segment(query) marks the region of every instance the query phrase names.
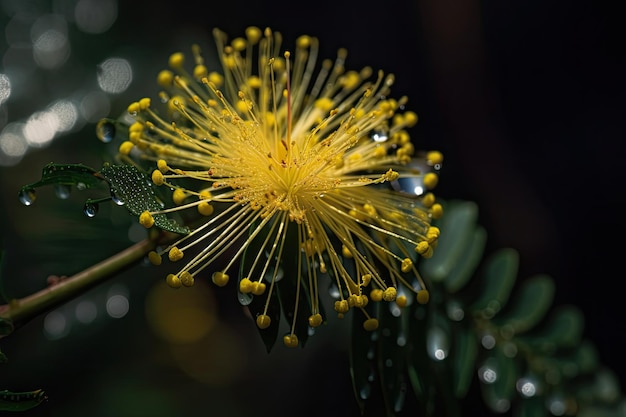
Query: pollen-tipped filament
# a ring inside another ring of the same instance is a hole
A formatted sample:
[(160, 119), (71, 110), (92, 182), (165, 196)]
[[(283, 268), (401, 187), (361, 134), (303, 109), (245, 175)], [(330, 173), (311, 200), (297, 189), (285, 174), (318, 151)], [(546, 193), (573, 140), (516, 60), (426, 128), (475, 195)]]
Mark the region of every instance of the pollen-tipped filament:
[[(444, 158), (436, 151), (427, 152), (421, 161), (433, 170), (422, 172), (410, 164), (416, 154), (408, 130), (418, 122), (417, 114), (404, 110), (408, 98), (389, 98), (394, 76), (367, 68), (357, 72), (345, 70), (346, 50), (340, 49), (335, 60), (325, 60), (317, 70), (318, 40), (307, 35), (297, 39), (294, 51), (281, 52), (282, 38), (279, 33), (253, 27), (246, 29), (246, 36), (229, 41), (227, 35), (217, 29), (214, 33), (223, 72), (209, 71), (198, 46), (193, 45), (193, 70), (186, 71), (186, 56), (178, 52), (170, 56), (169, 68), (157, 74), (163, 105), (146, 98), (133, 103), (127, 108), (134, 121), (129, 127), (129, 138), (120, 147), (120, 153), (140, 162), (152, 161), (148, 169), (153, 185), (161, 190), (171, 189), (171, 207), (141, 214), (138, 221), (147, 228), (154, 227), (154, 215), (196, 210), (197, 217), (194, 230), (170, 245), (148, 255), (152, 264), (161, 264), (164, 257), (183, 266), (165, 279), (174, 289), (190, 286), (210, 267), (212, 281), (219, 286), (227, 286), (239, 270), (236, 286), (240, 293), (265, 300), (255, 322), (261, 330), (272, 325), (270, 305), (283, 280), (288, 280), (296, 295), (291, 306), (292, 325), (283, 343), (290, 348), (299, 345), (296, 322), (302, 319), (315, 329), (328, 319), (321, 314), (320, 286), (333, 281), (340, 291), (333, 305), (336, 316), (343, 317), (351, 310), (360, 310), (364, 316), (363, 328), (373, 331), (378, 328), (378, 320), (368, 314), (368, 304), (374, 302), (395, 302), (400, 308), (410, 304), (409, 293), (421, 304), (429, 300), (426, 284), (418, 272), (419, 258), (432, 257), (440, 231), (430, 223), (442, 216), (442, 208), (430, 190), (438, 184), (438, 170)], [(391, 184), (406, 178), (418, 178), (429, 192), (411, 196), (393, 190)], [(311, 314), (299, 314), (305, 301)]]

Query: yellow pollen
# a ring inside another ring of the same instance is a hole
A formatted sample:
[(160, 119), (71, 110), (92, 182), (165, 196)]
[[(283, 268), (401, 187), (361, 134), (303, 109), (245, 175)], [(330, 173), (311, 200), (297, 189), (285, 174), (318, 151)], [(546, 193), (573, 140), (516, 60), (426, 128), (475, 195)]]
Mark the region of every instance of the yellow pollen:
[(381, 289), (375, 288), (377, 289), (372, 289), (370, 292), (370, 299), (375, 302), (381, 301), (383, 298), (383, 290)]
[(375, 318), (369, 318), (363, 322), (363, 328), (367, 331), (374, 331), (379, 328), (379, 323), (377, 319)]
[(337, 300), (339, 301), (335, 301), (334, 306), (335, 311), (339, 313), (344, 313), (348, 312), (349, 308), (349, 305), (347, 300)]
[(176, 247), (172, 247), (168, 253), (168, 257), (170, 261), (175, 262), (181, 260), (183, 257), (183, 252), (179, 249)]
[(317, 313), (310, 316), (309, 315), (308, 321), (309, 325), (314, 328), (319, 326), (322, 324), (323, 320), (321, 314)]
[(148, 253), (148, 258), (150, 262), (151, 263), (156, 266), (157, 266), (161, 265), (162, 261), (162, 257), (157, 252), (153, 251), (152, 251)]
[(178, 188), (173, 191), (172, 198), (175, 204), (180, 205), (182, 205), (187, 196), (187, 193), (183, 190)]
[(429, 165), (433, 166), (439, 164), (443, 163), (443, 155), (441, 152), (437, 151), (429, 151), (426, 155), (426, 160)]
[(428, 173), (424, 175), (423, 180), (424, 186), (428, 189), (432, 189), (436, 186), (438, 182), (438, 178), (437, 174), (433, 173)]
[(172, 83), (173, 83), (174, 75), (172, 71), (168, 70), (163, 70), (161, 71), (160, 71), (157, 77), (157, 81), (158, 85), (164, 88), (168, 88), (171, 87)]
[(442, 217), (443, 213), (443, 206), (442, 208), (441, 204), (435, 203), (430, 209), (430, 213), (433, 219), (439, 219)]
[(296, 335), (295, 334), (291, 334), (289, 335), (285, 335), (283, 338), (283, 342), (285, 346), (290, 348), (294, 348), (298, 346), (298, 339)]
[(394, 301), (396, 298), (397, 293), (396, 288), (392, 287), (388, 287), (388, 288), (384, 290), (383, 295), (383, 299), (386, 301)]
[(407, 298), (405, 295), (401, 295), (397, 297), (395, 301), (398, 306), (402, 308), (406, 306), (407, 304)]
[(189, 271), (185, 271), (181, 273), (179, 277), (182, 284), (183, 285), (187, 287), (190, 287), (194, 285), (194, 278), (191, 273), (187, 272)]
[(210, 204), (207, 202), (201, 202), (198, 206), (197, 208), (199, 213), (203, 215), (204, 216), (210, 216), (214, 211), (214, 207)]
[(158, 186), (163, 185), (164, 181), (164, 177), (162, 172), (161, 171), (157, 169), (152, 172), (152, 174), (151, 178), (153, 183)]
[(183, 285), (180, 279), (177, 275), (173, 274), (168, 274), (166, 278), (166, 284), (172, 288), (179, 288)]
[(139, 223), (146, 228), (149, 228), (153, 226), (155, 222), (153, 216), (147, 211), (143, 211), (139, 217)]
[(173, 53), (169, 58), (169, 63), (168, 63), (170, 67), (176, 70), (182, 69), (185, 59), (184, 54), (180, 52), (176, 52), (178, 53)]
[(413, 264), (411, 260), (412, 259), (406, 258), (402, 261), (401, 267), (401, 271), (405, 273), (410, 271), (412, 267)]
[(269, 327), (271, 323), (271, 319), (268, 315), (262, 314), (261, 314), (257, 316), (256, 321), (257, 326), (261, 329), (265, 329)]
[(263, 295), (266, 289), (266, 285), (265, 283), (255, 282), (252, 285), (252, 294), (258, 296)]
[(228, 283), (229, 279), (229, 275), (223, 272), (214, 272), (212, 275), (212, 282), (216, 285), (220, 287), (223, 287)]
[(253, 288), (253, 284), (251, 280), (247, 277), (242, 279), (241, 280), (239, 284), (239, 291), (244, 294), (251, 293)]
[(418, 290), (416, 298), (418, 303), (421, 304), (427, 304), (429, 300), (429, 292), (430, 291), (422, 289), (424, 290)]
[(419, 242), (415, 249), (417, 253), (419, 253), (422, 257), (427, 258), (428, 258), (432, 257), (433, 253), (433, 249), (430, 244), (426, 241), (421, 241), (423, 242)]
[(121, 143), (118, 150), (120, 154), (125, 155), (129, 155), (135, 145), (130, 141), (125, 141)]

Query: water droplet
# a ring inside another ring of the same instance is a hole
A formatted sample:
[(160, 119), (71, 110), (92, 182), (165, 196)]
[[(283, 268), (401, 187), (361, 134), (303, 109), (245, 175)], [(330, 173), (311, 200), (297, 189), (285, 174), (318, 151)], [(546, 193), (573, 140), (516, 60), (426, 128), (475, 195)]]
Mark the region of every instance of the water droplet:
[(435, 360), (438, 361), (444, 360), (448, 355), (449, 351), (449, 342), (448, 337), (443, 330), (437, 327), (433, 327), (435, 328), (430, 329), (427, 335), (427, 349), (430, 357)]
[(69, 185), (61, 184), (56, 184), (54, 187), (54, 191), (56, 196), (61, 199), (68, 199), (71, 193), (71, 188)]
[(87, 185), (86, 184), (82, 182), (78, 182), (76, 185), (77, 189), (83, 191), (81, 190), (85, 190), (87, 187)]
[(87, 202), (83, 207), (83, 211), (86, 216), (92, 218), (96, 215), (99, 209), (99, 205), (96, 203), (91, 202)]
[(523, 397), (528, 398), (535, 396), (538, 392), (538, 387), (534, 380), (530, 378), (520, 378), (516, 383), (516, 389)]
[(115, 125), (112, 120), (108, 119), (101, 119), (96, 126), (96, 135), (101, 142), (106, 143), (110, 143), (114, 139), (116, 131)]
[(371, 393), (371, 385), (369, 384), (364, 385), (359, 391), (359, 395), (361, 399), (367, 399), (370, 397)]
[(330, 296), (334, 299), (339, 299), (340, 295), (339, 289), (338, 289), (337, 285), (333, 283), (334, 284), (331, 284), (329, 288), (329, 292)]
[(245, 306), (249, 305), (252, 301), (253, 299), (253, 295), (251, 294), (246, 294), (239, 292), (238, 293), (238, 297), (239, 303), (244, 306)]
[(124, 205), (124, 201), (123, 201), (120, 199), (111, 191), (111, 199), (116, 205), (120, 206)]
[(19, 192), (18, 196), (19, 200), (23, 205), (28, 206), (32, 205), (36, 199), (36, 194), (34, 189), (30, 188), (24, 188)]
[(478, 376), (481, 381), (486, 384), (492, 384), (497, 380), (498, 376), (496, 369), (491, 364), (487, 363), (478, 369)]

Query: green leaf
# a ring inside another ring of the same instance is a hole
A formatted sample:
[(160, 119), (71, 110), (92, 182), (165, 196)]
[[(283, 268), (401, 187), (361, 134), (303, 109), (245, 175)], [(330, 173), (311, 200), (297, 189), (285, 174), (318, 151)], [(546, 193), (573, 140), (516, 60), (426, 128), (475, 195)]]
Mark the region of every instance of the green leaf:
[(478, 213), (478, 209), (476, 204), (471, 202), (458, 202), (454, 201), (444, 206), (445, 214), (437, 224), (441, 231), (436, 248), (432, 257), (428, 259), (424, 259), (420, 261), (420, 272), (431, 281), (438, 282), (444, 280), (470, 249), (474, 238), (474, 234)]
[(517, 277), (519, 257), (517, 252), (513, 249), (502, 249), (495, 253), (488, 259), (484, 270), (480, 277), (482, 286), (479, 298), (471, 305), (470, 310), (477, 313), (481, 313), (484, 318), (492, 318), (507, 302)]
[(454, 328), (453, 333), (453, 346), (450, 355), (451, 364), (452, 368), (454, 385), (454, 392), (457, 398), (464, 398), (466, 395), (475, 374), (476, 365), (476, 361), (478, 353), (478, 341), (475, 335), (471, 329), (459, 326)]
[(520, 339), (527, 343), (534, 349), (550, 353), (556, 351), (557, 349), (578, 347), (581, 341), (584, 325), (584, 317), (581, 311), (577, 307), (571, 306), (559, 306), (553, 310), (546, 323), (531, 334), (520, 336)]
[[(145, 211), (155, 212), (161, 210), (162, 206), (155, 193), (152, 184), (147, 175), (135, 167), (130, 165), (113, 165), (107, 164), (102, 168), (98, 174), (108, 182), (110, 186), (112, 196), (121, 203), (133, 214), (138, 216)], [(190, 232), (188, 227), (180, 225), (174, 220), (169, 218), (164, 214), (155, 214), (153, 216), (156, 226), (164, 230), (181, 234), (186, 234)]]
[(491, 352), (492, 356), (488, 358), (484, 365), (479, 372), (484, 372), (488, 368), (494, 372), (495, 378), (486, 383), (482, 384), (483, 397), (487, 405), (494, 411), (501, 413), (506, 411), (510, 408), (512, 399), (515, 393), (515, 384), (519, 376), (514, 361), (505, 355), (501, 347), (498, 346)]
[(449, 293), (455, 293), (465, 286), (474, 274), (483, 257), (487, 236), (485, 229), (478, 225), (473, 231), (470, 244), (466, 251), (464, 251), (462, 256), (449, 272), (444, 283)]
[(522, 282), (521, 286), (513, 295), (512, 303), (509, 309), (496, 319), (494, 323), (500, 326), (505, 326), (515, 333), (522, 333), (534, 327), (539, 321), (543, 319), (546, 313), (552, 305), (555, 289), (555, 284), (551, 277), (544, 275), (537, 275)]
[(515, 416), (522, 417), (542, 417), (550, 415), (545, 405), (545, 402), (543, 398), (539, 396), (534, 396), (530, 398), (523, 398), (518, 406), (518, 412)]
[(47, 398), (43, 390), (39, 389), (34, 391), (22, 392), (13, 392), (6, 390), (0, 391), (0, 411), (25, 411), (33, 408), (42, 403)]
[(379, 336), (378, 331), (369, 332), (364, 329), (362, 317), (358, 317), (353, 310), (351, 314), (352, 329), (351, 330), (351, 342), (349, 359), (350, 361), (350, 371), (355, 397), (358, 404), (363, 414), (366, 401), (372, 396), (372, 392), (377, 381), (377, 372), (375, 360), (377, 356), (377, 348), (376, 341)]

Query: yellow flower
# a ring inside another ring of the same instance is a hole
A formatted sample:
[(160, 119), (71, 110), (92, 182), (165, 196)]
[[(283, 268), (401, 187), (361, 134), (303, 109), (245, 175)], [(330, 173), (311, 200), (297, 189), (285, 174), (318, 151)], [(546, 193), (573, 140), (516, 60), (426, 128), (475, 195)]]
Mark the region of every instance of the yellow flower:
[[(296, 288), (290, 332), (282, 339), (287, 347), (298, 346), (296, 322), (304, 320), (312, 328), (324, 322), (320, 300), (320, 282), (332, 281), (339, 290), (334, 309), (341, 318), (350, 310), (361, 310), (365, 329), (376, 330), (379, 322), (365, 310), (369, 301), (396, 302), (399, 307), (406, 306), (409, 292), (419, 303), (428, 301), (428, 293), (415, 265), (419, 256), (430, 257), (440, 232), (429, 224), (442, 213), (431, 192), (418, 196), (394, 191), (392, 185), (404, 179), (419, 179), (426, 189), (436, 186), (436, 173), (419, 171), (411, 162), (415, 149), (406, 130), (417, 122), (417, 114), (403, 110), (407, 99), (388, 98), (394, 77), (367, 68), (350, 72), (343, 67), (347, 51), (340, 49), (335, 60), (325, 60), (317, 65), (318, 39), (303, 35), (296, 40), (294, 51), (281, 52), (281, 34), (250, 26), (244, 36), (229, 41), (223, 32), (214, 30), (222, 72), (210, 71), (197, 46), (193, 46), (192, 62), (188, 70), (183, 53), (171, 54), (169, 68), (158, 73), (161, 107), (145, 97), (127, 107), (134, 120), (120, 154), (154, 161), (153, 184), (173, 189), (173, 207), (141, 214), (140, 223), (151, 228), (153, 215), (188, 209), (197, 210), (204, 218), (198, 227), (170, 246), (149, 257), (157, 265), (165, 253), (172, 262), (184, 261), (179, 271), (166, 277), (172, 287), (193, 286), (194, 278), (208, 267), (221, 267), (211, 273), (214, 284), (226, 286), (234, 269), (239, 271), (238, 292), (265, 301), (255, 321), (260, 329), (271, 327), (270, 302), (282, 279), (291, 281)], [(432, 165), (441, 164), (441, 153), (431, 152), (420, 160)], [(308, 306), (308, 318), (298, 316), (303, 298)]]

